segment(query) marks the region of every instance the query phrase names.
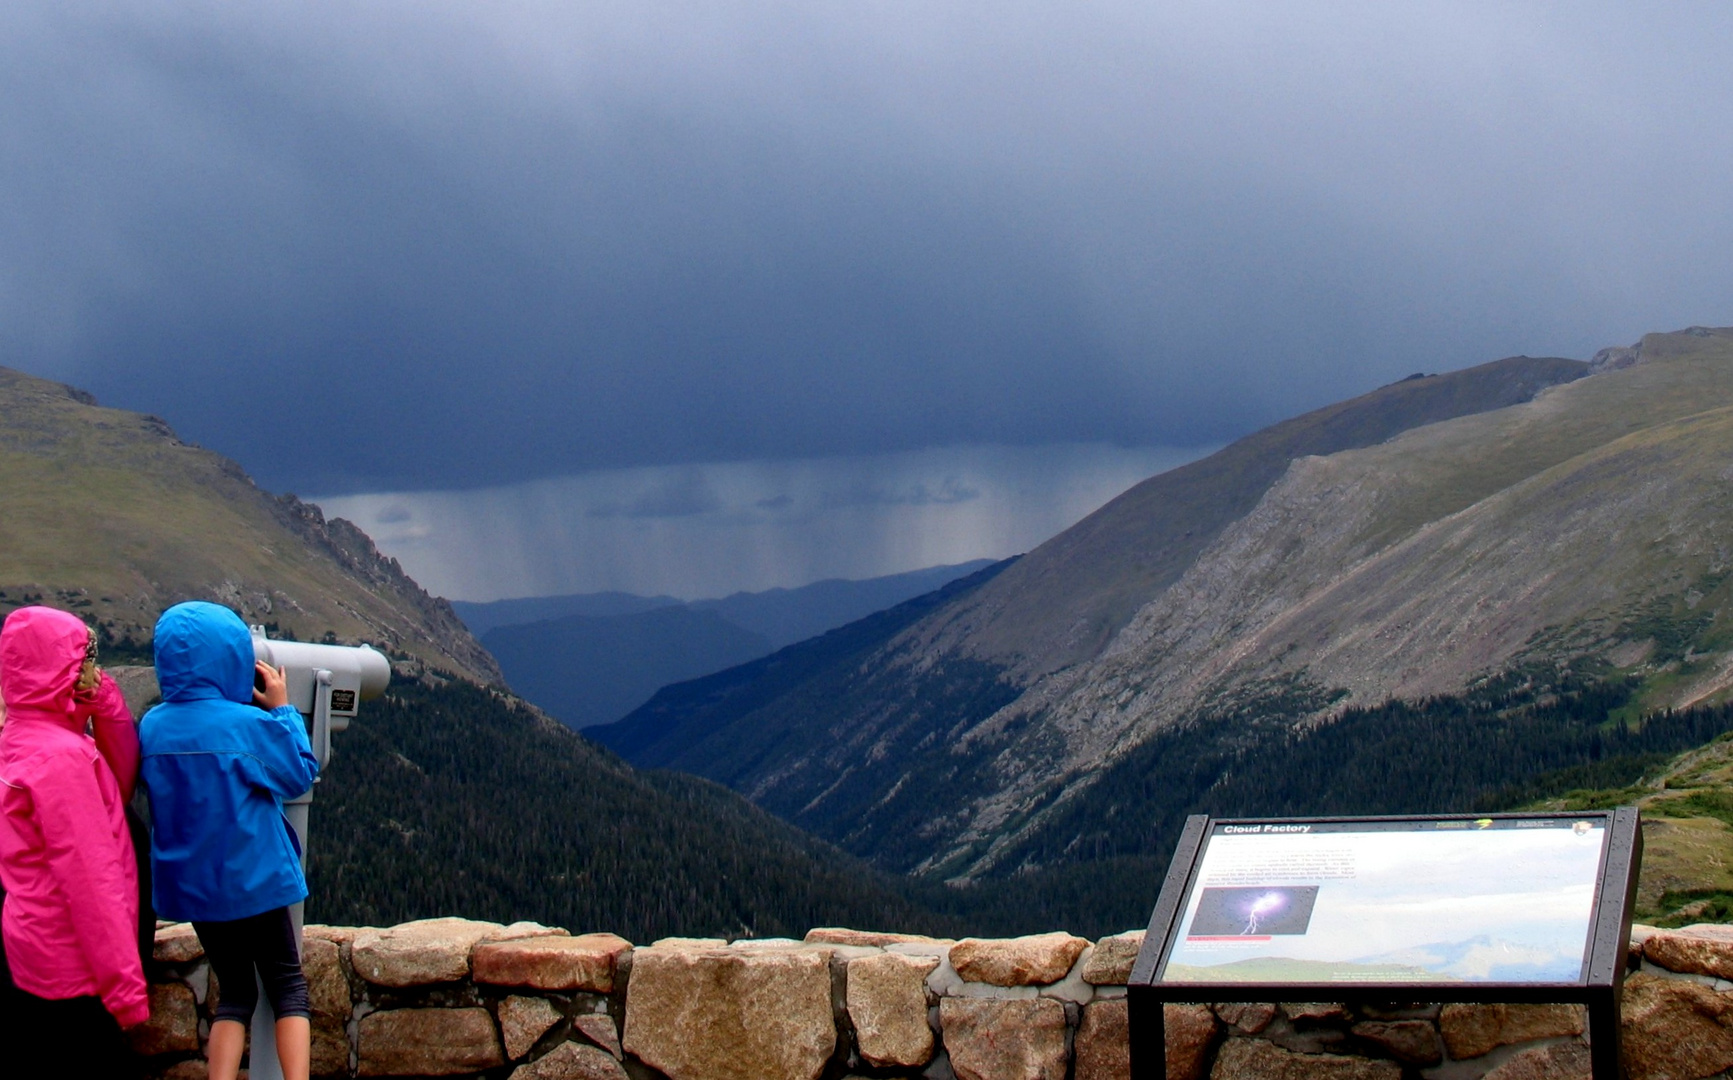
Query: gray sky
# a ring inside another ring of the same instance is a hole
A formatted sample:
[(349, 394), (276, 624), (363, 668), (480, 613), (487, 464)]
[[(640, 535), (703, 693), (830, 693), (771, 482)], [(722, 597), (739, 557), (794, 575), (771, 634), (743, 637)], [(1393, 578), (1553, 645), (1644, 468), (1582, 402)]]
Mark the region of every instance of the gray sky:
[(1199, 447), (1398, 378), (1518, 353), (1582, 356), (1650, 330), (1733, 322), (1733, 66), (1725, 61), (1733, 14), (1728, 5), (1195, 3), (357, 2), (84, 4), (15, 0), (0, 6), (0, 363), (77, 382), (109, 403), (163, 414), (185, 437), (236, 457), (268, 487), (325, 495), (475, 489), (644, 467), (882, 456), (973, 445)]
[(863, 578), (1025, 552), (1138, 481), (1209, 451), (1052, 444), (1040, 447), (970, 446), (870, 455), (610, 469), (480, 489), (373, 493), (318, 498), (325, 512), (355, 520), (426, 588), (439, 595), (475, 600), (616, 590), (694, 599), (805, 584), (828, 577)]

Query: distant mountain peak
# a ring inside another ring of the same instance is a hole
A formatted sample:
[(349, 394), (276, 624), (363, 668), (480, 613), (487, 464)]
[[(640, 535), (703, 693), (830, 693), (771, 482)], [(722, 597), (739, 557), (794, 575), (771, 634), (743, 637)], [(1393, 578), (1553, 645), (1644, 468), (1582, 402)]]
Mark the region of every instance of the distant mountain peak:
[(614, 592), (457, 604), (457, 610), (495, 655), (515, 689), (577, 729), (612, 723), (648, 700), (660, 687), (697, 678), (759, 657), (931, 591), (984, 566), (989, 559), (862, 580), (827, 579), (796, 587), (737, 593), (718, 599), (683, 603), (668, 597), (649, 598)]

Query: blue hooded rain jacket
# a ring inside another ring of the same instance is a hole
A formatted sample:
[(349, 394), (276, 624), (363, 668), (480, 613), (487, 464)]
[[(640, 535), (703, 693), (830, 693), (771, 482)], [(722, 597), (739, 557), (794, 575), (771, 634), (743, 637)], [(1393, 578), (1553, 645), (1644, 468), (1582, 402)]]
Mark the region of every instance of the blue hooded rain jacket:
[(301, 714), (289, 705), (267, 712), (252, 705), (255, 654), (249, 629), (232, 610), (207, 602), (187, 602), (170, 607), (155, 624), (155, 661), (163, 702), (149, 711), (140, 724), (141, 778), (147, 786), (153, 822), (151, 853), (154, 903), (161, 917), (183, 921), (226, 921), (244, 918), (300, 901), (308, 894), (298, 852), (281, 805), (311, 788), (318, 770)]

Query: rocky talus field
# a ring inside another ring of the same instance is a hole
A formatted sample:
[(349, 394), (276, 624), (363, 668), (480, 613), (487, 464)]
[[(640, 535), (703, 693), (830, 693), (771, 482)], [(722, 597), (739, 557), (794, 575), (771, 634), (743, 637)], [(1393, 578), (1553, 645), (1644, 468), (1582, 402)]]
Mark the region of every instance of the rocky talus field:
[[(814, 929), (801, 939), (666, 939), (637, 947), (613, 934), (443, 918), (385, 928), (308, 926), (305, 955), (313, 1006), (314, 1076), (461, 1077), (498, 1080), (1129, 1080), (1127, 980), (1144, 934), (1134, 931), (1093, 941), (1061, 932), (1006, 939), (947, 939), (836, 928)], [(1589, 1080), (1584, 1011), (1577, 1005), (1345, 1005), (1317, 1002), (1166, 1005), (1170, 1080)], [(1632, 934), (1623, 1001), (1622, 1049), (1629, 1080), (1700, 1080), (1733, 1069), (1733, 932), (1722, 926), (1693, 926), (1669, 932), (1639, 925)], [(189, 925), (159, 927), (152, 970), (152, 1019), (131, 1038), (150, 1074), (163, 1080), (199, 1080), (205, 1075), (200, 1054), (220, 992)]]

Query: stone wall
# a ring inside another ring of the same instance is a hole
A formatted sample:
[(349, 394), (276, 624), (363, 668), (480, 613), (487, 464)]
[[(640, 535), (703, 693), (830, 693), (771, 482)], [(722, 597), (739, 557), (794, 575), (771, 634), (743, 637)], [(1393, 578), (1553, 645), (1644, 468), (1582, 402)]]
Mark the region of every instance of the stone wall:
[[(560, 929), (440, 918), (386, 929), (308, 926), (304, 960), (312, 991), (315, 1076), (455, 1076), (510, 1080), (829, 1080), (851, 1077), (980, 1080), (1103, 1080), (1128, 1076), (1126, 984), (1141, 932), (1088, 941), (1062, 932), (1014, 939), (950, 941), (839, 929), (813, 930), (804, 941), (672, 939), (637, 948), (611, 934), (572, 935)], [(1168, 1005), (1170, 1075), (1187, 1080), (1416, 1080), (1568, 1080), (1590, 1076), (1582, 1009), (1573, 1005), (1412, 1005), (1349, 1009), (1334, 1003)], [(1705, 926), (1663, 932), (1640, 926), (1633, 935), (1624, 1009), (1626, 1063), (1632, 1080), (1691, 1080), (1722, 1075), (1733, 1061), (1733, 927)], [(193, 1080), (205, 1076), (201, 1050), (220, 993), (189, 925), (159, 928), (153, 965), (152, 1020), (132, 1036), (151, 1076)]]

